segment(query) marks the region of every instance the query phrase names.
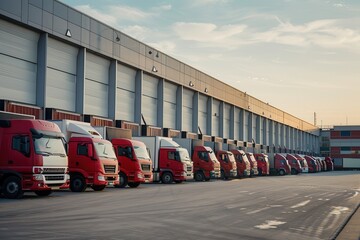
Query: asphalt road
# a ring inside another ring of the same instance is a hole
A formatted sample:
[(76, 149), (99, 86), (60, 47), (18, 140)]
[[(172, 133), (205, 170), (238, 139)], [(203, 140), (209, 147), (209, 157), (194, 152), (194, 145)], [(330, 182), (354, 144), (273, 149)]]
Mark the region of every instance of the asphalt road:
[(56, 192), (48, 197), (40, 198), (28, 192), (21, 200), (11, 200), (0, 198), (0, 239), (112, 239), (259, 239), (332, 239), (360, 202), (360, 171), (346, 171), (342, 172), (329, 172), (279, 177), (275, 176), (225, 181), (220, 180), (200, 183), (194, 182), (167, 185), (159, 184), (145, 184), (136, 189), (120, 189), (108, 188), (101, 192), (88, 191), (84, 193)]

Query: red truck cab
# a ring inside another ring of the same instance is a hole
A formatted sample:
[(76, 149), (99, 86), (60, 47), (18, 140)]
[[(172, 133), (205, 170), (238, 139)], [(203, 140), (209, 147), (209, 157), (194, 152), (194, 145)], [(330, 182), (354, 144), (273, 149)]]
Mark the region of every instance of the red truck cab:
[(333, 171), (334, 169), (334, 165), (332, 160), (331, 157), (325, 157), (325, 162), (327, 167), (327, 171)]
[(64, 144), (64, 136), (56, 125), (50, 122), (41, 120), (21, 119), (23, 120), (0, 120), (0, 189), (5, 198), (22, 198), (24, 191), (33, 191), (39, 196), (46, 196), (56, 189), (65, 189), (69, 187), (68, 160)]
[(217, 159), (213, 151), (210, 147), (202, 146), (195, 146), (193, 152), (192, 156), (193, 166), (194, 179), (197, 181), (208, 181), (215, 178), (220, 178), (221, 169), (220, 168), (220, 163)]
[(116, 155), (115, 155), (112, 144), (108, 141), (100, 138), (80, 137), (71, 137), (68, 143), (69, 169), (70, 175), (70, 189), (74, 192), (83, 192), (89, 186), (96, 191), (101, 191), (108, 185), (119, 185), (118, 174), (118, 167)]
[(291, 167), (291, 173), (292, 175), (296, 175), (302, 172), (302, 170), (301, 165), (299, 161), (294, 155), (290, 154), (284, 154), (286, 155), (286, 159), (287, 159)]
[(246, 153), (247, 157), (249, 160), (251, 166), (251, 170), (250, 177), (255, 176), (259, 175), (258, 174), (258, 171), (257, 162), (253, 154), (254, 153)]
[(312, 173), (314, 173), (318, 171), (317, 169), (318, 169), (316, 160), (313, 157), (306, 155), (304, 157), (307, 162), (309, 168), (309, 172)]
[(221, 167), (221, 177), (222, 179), (226, 179), (233, 178), (237, 176), (237, 171), (236, 164), (234, 156), (231, 152), (222, 150), (218, 150), (216, 154), (218, 160), (219, 160)]
[[(192, 167), (188, 168), (188, 164), (185, 162), (191, 162), (187, 149), (179, 148), (164, 147), (159, 150), (159, 166), (161, 170), (160, 175), (161, 181), (166, 184), (174, 182), (176, 183), (180, 183), (187, 180), (187, 172), (193, 172)], [(193, 176), (193, 174), (190, 175)]]
[(309, 172), (309, 168), (307, 162), (303, 156), (304, 155), (300, 155), (296, 154), (294, 155), (296, 159), (300, 162), (302, 173), (307, 173)]
[(254, 156), (257, 162), (258, 171), (258, 175), (261, 176), (265, 176), (270, 174), (270, 169), (268, 157), (266, 154), (261, 153), (259, 154), (254, 154)]
[(251, 166), (246, 154), (243, 150), (239, 150), (235, 149), (230, 151), (233, 153), (233, 154), (236, 161), (237, 169), (237, 173), (238, 177), (250, 177), (251, 171)]
[(147, 151), (146, 145), (140, 141), (133, 140), (122, 138), (113, 138), (111, 141), (114, 147), (120, 170), (119, 175), (119, 180), (120, 184), (114, 186), (123, 188), (127, 186), (134, 188), (138, 187), (142, 183), (148, 183), (153, 181), (152, 166), (152, 161)]
[(275, 154), (274, 157), (274, 169), (277, 173), (278, 174), (282, 176), (282, 175), (286, 175), (291, 174), (291, 168), (290, 164), (289, 164), (287, 159), (281, 154)]

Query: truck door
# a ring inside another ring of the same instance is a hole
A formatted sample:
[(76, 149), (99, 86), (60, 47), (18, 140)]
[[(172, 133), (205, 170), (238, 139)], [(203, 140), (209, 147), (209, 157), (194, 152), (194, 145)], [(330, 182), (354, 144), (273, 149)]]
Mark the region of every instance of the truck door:
[[(95, 156), (95, 151), (92, 144), (90, 143), (77, 143), (76, 146), (76, 156), (72, 161), (72, 168), (75, 168), (80, 169), (86, 172), (91, 175), (93, 175), (95, 171), (95, 166), (100, 163), (99, 162)], [(91, 151), (93, 156), (91, 157), (90, 155)]]
[[(25, 168), (33, 166), (33, 162), (31, 157), (30, 157), (32, 153), (31, 149), (33, 149), (30, 139), (30, 136), (26, 135), (8, 135), (3, 143), (6, 147), (6, 154), (4, 154), (4, 161), (1, 165), (6, 169), (12, 170), (20, 172), (24, 172)], [(32, 168), (31, 171), (32, 173)]]

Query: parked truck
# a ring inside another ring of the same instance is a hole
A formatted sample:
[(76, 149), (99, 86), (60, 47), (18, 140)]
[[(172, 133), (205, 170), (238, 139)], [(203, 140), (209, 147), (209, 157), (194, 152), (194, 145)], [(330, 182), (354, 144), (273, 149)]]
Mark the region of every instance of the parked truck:
[(334, 169), (334, 165), (332, 160), (331, 157), (325, 157), (325, 162), (327, 167), (327, 171), (333, 171)]
[(300, 162), (302, 173), (307, 173), (309, 172), (309, 168), (307, 162), (303, 156), (304, 155), (294, 154), (292, 155)]
[(233, 154), (229, 151), (222, 150), (218, 150), (216, 153), (217, 159), (219, 160), (221, 167), (221, 178), (224, 179), (235, 178), (237, 175), (237, 169), (235, 159)]
[(274, 175), (279, 175), (281, 176), (291, 174), (291, 167), (286, 158), (282, 154), (276, 153), (269, 153), (268, 156), (269, 156), (270, 170), (271, 174)]
[(166, 137), (154, 136), (142, 137), (133, 137), (133, 139), (143, 142), (149, 150), (153, 165), (153, 181), (157, 182), (161, 181), (163, 183), (168, 184), (173, 182), (178, 183), (192, 179), (193, 179), (193, 164), (189, 156), (188, 151), (170, 138)]
[(83, 192), (89, 186), (95, 191), (101, 191), (108, 185), (119, 185), (118, 174), (119, 170), (116, 156), (112, 144), (107, 140), (103, 139), (101, 135), (88, 123), (69, 120), (57, 120), (55, 122), (60, 128), (63, 133), (68, 144), (69, 171), (70, 177), (70, 189), (74, 192)]
[(236, 149), (231, 150), (231, 151), (234, 156), (236, 162), (237, 168), (237, 176), (240, 177), (250, 177), (251, 171), (251, 167), (250, 162), (247, 157), (246, 153), (242, 150)]
[(291, 173), (292, 175), (296, 175), (302, 172), (302, 170), (301, 165), (299, 161), (294, 155), (286, 153), (285, 153), (283, 154), (282, 154), (288, 161), (291, 167)]
[(215, 153), (213, 152), (212, 148), (205, 146), (202, 140), (195, 139), (177, 138), (173, 138), (173, 140), (183, 147), (187, 149), (187, 151), (191, 154), (191, 158), (193, 163), (193, 172), (195, 181), (208, 181), (211, 179), (220, 178), (220, 164), (216, 157)]
[(260, 176), (265, 176), (270, 175), (270, 166), (269, 162), (268, 157), (266, 154), (262, 153), (255, 153), (254, 156), (257, 162), (258, 174)]
[(143, 142), (132, 139), (132, 133), (130, 129), (124, 129), (105, 126), (107, 127), (94, 127), (101, 135), (112, 143), (114, 147), (119, 166), (119, 185), (115, 185), (115, 187), (123, 188), (127, 186), (134, 188), (138, 187), (142, 183), (149, 183), (153, 181), (152, 165), (152, 161), (148, 153), (146, 145)]
[(253, 153), (249, 152), (246, 153), (246, 154), (251, 166), (251, 172), (250, 177), (257, 176), (259, 174), (258, 171), (257, 162), (255, 158)]
[(316, 160), (312, 157), (308, 155), (304, 155), (304, 157), (307, 162), (309, 168), (309, 172), (312, 173), (314, 173), (318, 171), (318, 168)]
[(4, 197), (13, 199), (22, 197), (25, 191), (30, 191), (34, 192), (39, 196), (48, 196), (54, 189), (64, 189), (69, 188), (68, 161), (64, 145), (64, 136), (56, 124), (47, 121), (30, 119), (24, 119), (20, 120), (0, 120), (0, 189)]

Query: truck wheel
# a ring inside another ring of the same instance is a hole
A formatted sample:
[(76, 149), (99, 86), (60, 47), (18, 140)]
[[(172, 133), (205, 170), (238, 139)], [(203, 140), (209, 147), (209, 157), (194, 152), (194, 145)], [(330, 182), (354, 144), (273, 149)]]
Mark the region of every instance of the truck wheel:
[(35, 194), (41, 197), (49, 196), (52, 192), (51, 190), (46, 190), (44, 191), (35, 191)]
[(164, 172), (166, 173), (163, 173), (162, 178), (161, 176), (162, 183), (167, 184), (169, 184), (173, 182), (173, 177), (171, 173), (167, 172)]
[(258, 171), (258, 175), (261, 176), (262, 176), (262, 171), (261, 167)]
[(72, 175), (70, 179), (70, 190), (73, 192), (84, 192), (87, 186), (86, 185), (85, 179), (80, 175)]
[(19, 177), (13, 176), (9, 176), (11, 177), (6, 178), (2, 185), (2, 191), (5, 198), (14, 199), (18, 199), (22, 197), (23, 195), (23, 193), (21, 184), (21, 180)]
[(227, 177), (224, 171), (225, 170), (221, 170), (221, 179), (226, 180), (228, 179), (228, 175)]
[(285, 172), (282, 168), (280, 171), (279, 169), (279, 174), (280, 176), (284, 176), (285, 174)]
[(127, 178), (125, 174), (121, 172), (119, 175), (119, 180), (120, 184), (119, 185), (115, 185), (115, 187), (120, 188), (125, 188), (128, 183)]
[(101, 191), (105, 189), (106, 185), (93, 185), (91, 188), (95, 191)]
[(205, 177), (203, 173), (204, 172), (198, 171), (197, 171), (194, 176), (195, 181), (204, 181)]
[(133, 188), (137, 188), (140, 184), (140, 182), (130, 182), (128, 183), (129, 187)]
[(293, 168), (291, 170), (291, 175), (296, 175), (297, 174), (297, 170)]

